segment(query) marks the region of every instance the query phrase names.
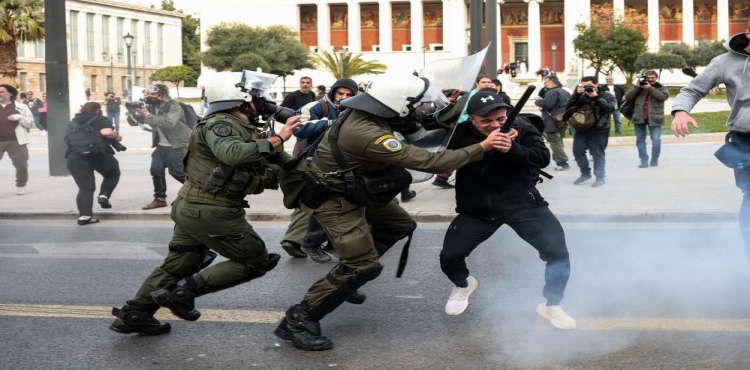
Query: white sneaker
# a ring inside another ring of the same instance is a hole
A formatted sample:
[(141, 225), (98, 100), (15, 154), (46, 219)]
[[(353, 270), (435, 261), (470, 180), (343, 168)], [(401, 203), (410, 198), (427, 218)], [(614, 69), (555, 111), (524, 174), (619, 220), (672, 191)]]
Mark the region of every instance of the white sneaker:
[(23, 195), (27, 194), (25, 187), (17, 187), (16, 194), (17, 195)]
[(548, 306), (544, 303), (540, 303), (536, 308), (536, 312), (542, 317), (550, 322), (552, 326), (557, 327), (555, 328), (566, 330), (575, 329), (577, 326), (576, 321), (572, 318), (563, 310), (561, 306), (557, 305), (553, 306)]
[(469, 305), (468, 298), (475, 290), (478, 284), (477, 280), (470, 276), (467, 278), (468, 286), (464, 288), (454, 286), (451, 293), (445, 308), (445, 312), (449, 315), (459, 315), (465, 311)]

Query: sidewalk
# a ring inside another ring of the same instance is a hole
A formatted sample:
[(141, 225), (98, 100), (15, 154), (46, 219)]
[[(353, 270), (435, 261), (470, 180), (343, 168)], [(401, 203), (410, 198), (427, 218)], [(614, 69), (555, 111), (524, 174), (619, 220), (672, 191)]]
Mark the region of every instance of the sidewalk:
[[(591, 181), (577, 187), (571, 184), (580, 175), (571, 153), (571, 142), (567, 138), (565, 146), (571, 161), (572, 170), (561, 172), (553, 171), (554, 164), (545, 170), (556, 177), (537, 186), (561, 221), (568, 222), (737, 221), (742, 196), (741, 191), (735, 187), (732, 171), (726, 168), (715, 159), (713, 154), (723, 143), (724, 133), (693, 135), (683, 139), (664, 134), (659, 167), (639, 169), (634, 137), (611, 137), (606, 157), (607, 185), (600, 188), (591, 188)], [(5, 180), (0, 188), (0, 218), (39, 218), (60, 217), (69, 218), (72, 223), (77, 216), (75, 201), (77, 187), (71, 177), (49, 177), (47, 150), (47, 137), (36, 130), (31, 132), (28, 195), (16, 196), (12, 184), (14, 169), (8, 159), (0, 161), (0, 178)], [(123, 219), (169, 219), (169, 207), (144, 212), (141, 207), (152, 200), (152, 182), (149, 174), (151, 133), (138, 134), (138, 128), (129, 126), (122, 120), (121, 133), (128, 150), (117, 155), (122, 171), (120, 182), (111, 200), (114, 207), (110, 210), (102, 210), (95, 204), (94, 215), (104, 220)], [(428, 181), (411, 186), (418, 192), (418, 197), (402, 205), (419, 222), (449, 222), (455, 215), (454, 191), (437, 188)], [(267, 191), (263, 194), (246, 197), (252, 208), (247, 210), (249, 219), (287, 221), (291, 212), (283, 207), (281, 191)], [(725, 102), (704, 100), (696, 109), (729, 109)], [(180, 184), (168, 178), (168, 200), (174, 200)]]

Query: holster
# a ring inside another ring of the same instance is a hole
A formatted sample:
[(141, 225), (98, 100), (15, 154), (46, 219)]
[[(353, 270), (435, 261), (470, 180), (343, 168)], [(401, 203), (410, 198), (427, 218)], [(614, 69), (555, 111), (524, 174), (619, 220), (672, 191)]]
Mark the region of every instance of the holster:
[(372, 208), (378, 208), (387, 204), (398, 195), (401, 191), (409, 186), (412, 181), (412, 175), (405, 169), (400, 167), (390, 166), (384, 170), (369, 174), (356, 176), (353, 181), (357, 182), (354, 187), (348, 186), (344, 198), (351, 202)]
[(312, 172), (305, 172), (303, 176), (306, 185), (305, 186), (300, 197), (299, 201), (310, 208), (315, 209), (321, 206), (326, 200), (330, 199), (330, 194), (329, 185), (327, 182), (319, 180)]

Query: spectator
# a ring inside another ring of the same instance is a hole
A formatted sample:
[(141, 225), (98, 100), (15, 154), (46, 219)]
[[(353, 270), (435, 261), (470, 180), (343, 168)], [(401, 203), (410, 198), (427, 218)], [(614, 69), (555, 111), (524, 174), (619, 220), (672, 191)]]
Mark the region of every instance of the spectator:
[(46, 131), (40, 124), (39, 119), (39, 109), (45, 104), (39, 99), (35, 98), (33, 91), (26, 91), (26, 98), (21, 102), (28, 106), (33, 116), (35, 126), (41, 131)]
[(46, 93), (42, 93), (42, 97), (41, 100), (43, 104), (43, 106), (38, 110), (39, 114), (39, 122), (44, 131), (42, 131), (43, 135), (47, 133), (47, 102)]
[[(653, 167), (658, 166), (658, 160), (661, 148), (660, 141), (660, 130), (664, 123), (664, 103), (669, 97), (669, 89), (658, 82), (658, 72), (651, 70), (645, 73), (644, 80), (639, 81), (639, 85), (629, 90), (623, 97), (628, 100), (634, 99), (634, 109), (632, 120), (636, 136), (636, 144), (641, 163), (638, 168), (647, 168), (649, 165)], [(652, 150), (650, 164), (645, 140), (647, 128), (649, 132), (652, 144)]]
[(207, 98), (205, 92), (205, 86), (201, 84), (200, 88), (201, 92), (201, 100), (199, 109), (199, 113), (202, 117), (208, 104), (207, 103)]
[(114, 123), (114, 130), (119, 133), (120, 115), (120, 111), (121, 99), (115, 96), (114, 92), (109, 92), (105, 98), (107, 118)]
[(498, 79), (492, 79), (492, 81), (496, 87), (497, 93), (500, 96), (504, 103), (510, 106), (511, 105), (511, 101), (509, 96), (503, 91), (503, 86), (502, 82)]
[(584, 76), (568, 102), (566, 109), (574, 107), (588, 108), (592, 110), (595, 120), (594, 128), (586, 132), (574, 132), (573, 141), (573, 153), (582, 175), (574, 181), (574, 185), (579, 185), (591, 178), (591, 169), (585, 152), (589, 151), (593, 157), (595, 181), (591, 187), (599, 187), (605, 185), (605, 152), (608, 142), (610, 127), (610, 115), (615, 106), (615, 97), (599, 87), (597, 78), (593, 76)]
[[(316, 96), (314, 92), (311, 91), (312, 83), (312, 78), (305, 76), (300, 78), (300, 89), (290, 93), (285, 97), (281, 104), (281, 106), (292, 109), (292, 110), (296, 111), (307, 104), (316, 100)], [(293, 156), (297, 156), (301, 152), (306, 140), (298, 137), (295, 142), (293, 150)]]
[(606, 78), (606, 87), (609, 93), (616, 97), (616, 109), (612, 111), (612, 115), (615, 125), (615, 135), (618, 136), (622, 135), (621, 128), (621, 115), (619, 109), (623, 101), (623, 97), (625, 93), (624, 88), (620, 85), (614, 85), (613, 80), (613, 76), (609, 75)]
[(565, 152), (563, 139), (568, 126), (559, 127), (551, 116), (565, 112), (567, 103), (570, 99), (570, 94), (566, 91), (562, 89), (559, 79), (555, 76), (547, 76), (544, 80), (544, 86), (547, 89), (543, 97), (538, 97), (535, 102), (535, 105), (541, 108), (544, 125), (544, 133), (550, 145), (553, 159), (556, 163), (555, 171), (562, 171), (570, 169), (568, 162), (568, 158)]
[(6, 151), (16, 171), (16, 195), (23, 195), (27, 193), (25, 187), (28, 180), (28, 131), (33, 121), (33, 117), (27, 106), (23, 104), (17, 104), (16, 100), (18, 92), (13, 86), (5, 84), (0, 84), (0, 160)]
[(129, 96), (129, 92), (127, 88), (123, 88), (122, 91), (122, 95), (123, 99), (127, 99)]
[(89, 88), (87, 88), (85, 92), (87, 102), (88, 101), (90, 100), (91, 93), (91, 89)]
[(326, 95), (326, 86), (324, 85), (318, 85), (316, 88), (317, 95), (316, 96), (316, 100), (318, 100), (323, 99)]
[[(111, 146), (106, 144), (105, 139), (96, 151), (89, 154), (82, 154), (75, 150), (69, 144), (65, 154), (68, 168), (79, 189), (76, 199), (76, 204), (79, 212), (78, 225), (85, 225), (99, 222), (99, 220), (93, 217), (93, 196), (96, 189), (96, 181), (94, 172), (98, 173), (103, 177), (97, 201), (102, 208), (111, 208), (110, 198), (119, 181), (120, 175), (119, 161), (114, 157), (115, 153)], [(67, 143), (71, 130), (72, 125), (89, 125), (104, 138), (114, 140), (120, 142), (123, 138), (113, 129), (112, 120), (103, 117), (100, 103), (89, 102), (83, 105), (70, 124), (66, 138)]]

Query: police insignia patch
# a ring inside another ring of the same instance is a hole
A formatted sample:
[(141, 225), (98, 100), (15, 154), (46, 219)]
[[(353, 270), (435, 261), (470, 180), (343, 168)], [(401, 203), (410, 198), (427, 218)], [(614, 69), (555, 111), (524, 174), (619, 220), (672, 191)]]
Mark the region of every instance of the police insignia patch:
[(397, 152), (401, 150), (403, 148), (401, 143), (396, 139), (395, 138), (391, 138), (383, 141), (383, 146), (388, 150), (392, 152)]
[(226, 124), (218, 124), (212, 128), (212, 130), (217, 136), (221, 137), (225, 137), (229, 136), (232, 132), (232, 130), (230, 126)]

